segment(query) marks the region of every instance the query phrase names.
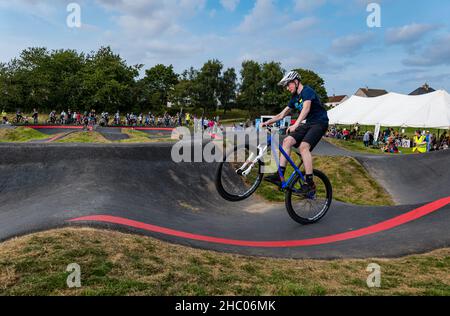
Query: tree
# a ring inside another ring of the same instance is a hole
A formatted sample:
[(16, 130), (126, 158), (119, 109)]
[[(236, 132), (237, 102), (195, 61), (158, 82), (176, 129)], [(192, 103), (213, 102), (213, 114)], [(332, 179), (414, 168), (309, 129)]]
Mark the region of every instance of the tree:
[(263, 88), (261, 78), (261, 67), (259, 63), (249, 60), (251, 61), (245, 61), (242, 63), (241, 76), (242, 83), (241, 84), (238, 99), (238, 103), (241, 108), (248, 109), (253, 117), (261, 108), (261, 102), (262, 92)]
[(79, 78), (85, 65), (85, 58), (83, 54), (79, 54), (73, 50), (58, 50), (51, 53), (45, 65), (44, 65), (46, 76), (49, 80), (49, 88), (51, 92), (48, 95), (48, 104), (45, 108), (52, 107), (59, 110), (66, 108), (77, 109), (83, 98), (81, 93), (82, 83)]
[(278, 85), (279, 81), (283, 77), (284, 71), (282, 68), (280, 63), (274, 62), (269, 62), (262, 65), (261, 77), (262, 91), (262, 100), (261, 102), (265, 110), (269, 113), (279, 112), (281, 107), (286, 104), (289, 97), (288, 92), (282, 87)]
[(10, 66), (10, 90), (9, 94), (12, 98), (11, 101), (17, 101), (15, 108), (19, 108), (24, 111), (30, 110), (31, 107), (47, 107), (49, 104), (49, 97), (52, 92), (51, 87), (51, 79), (47, 69), (50, 58), (48, 50), (45, 48), (29, 48), (22, 51), (20, 57), (11, 61)]
[(83, 70), (82, 77), (82, 93), (84, 97), (82, 104), (85, 110), (90, 110), (91, 108), (105, 110), (112, 112), (118, 110), (122, 111), (134, 107), (136, 101), (134, 92), (135, 79), (138, 75), (142, 65), (128, 66), (120, 56), (113, 53), (110, 47), (102, 47), (95, 54), (87, 56), (86, 65)]
[(195, 81), (196, 83), (195, 87), (197, 94), (199, 103), (205, 111), (208, 110), (216, 110), (217, 106), (218, 94), (221, 71), (222, 71), (223, 65), (219, 60), (213, 59), (215, 60), (210, 60), (204, 64), (199, 73)]
[(303, 85), (307, 85), (314, 89), (319, 96), (322, 102), (323, 103), (327, 102), (328, 96), (328, 94), (325, 87), (325, 82), (323, 78), (322, 78), (316, 73), (314, 71), (302, 69), (296, 69), (297, 72), (301, 75), (302, 79), (302, 83)]
[(231, 104), (235, 103), (236, 99), (237, 80), (237, 76), (234, 68), (228, 68), (224, 73), (219, 82), (218, 97), (222, 105), (224, 110), (224, 115), (230, 107)]
[(159, 64), (147, 70), (146, 69), (146, 74), (141, 83), (143, 101), (152, 108), (157, 108), (163, 106), (167, 106), (169, 92), (174, 89), (175, 86), (178, 82), (178, 75), (174, 71), (172, 65), (166, 67), (165, 65)]

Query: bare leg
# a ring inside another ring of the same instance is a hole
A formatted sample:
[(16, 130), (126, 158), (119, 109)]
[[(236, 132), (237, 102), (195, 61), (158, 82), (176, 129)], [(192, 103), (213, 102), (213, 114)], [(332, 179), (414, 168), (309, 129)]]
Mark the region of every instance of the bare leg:
[[(296, 144), (296, 140), (292, 137), (287, 137), (283, 142), (283, 149), (290, 157), (292, 147)], [(288, 162), (284, 155), (281, 155), (280, 162), (280, 167), (286, 167)]]
[(312, 175), (313, 173), (313, 163), (312, 156), (310, 151), (311, 147), (310, 144), (306, 143), (307, 142), (302, 142), (300, 148), (300, 153), (302, 157), (303, 163), (305, 167), (306, 176), (307, 175)]

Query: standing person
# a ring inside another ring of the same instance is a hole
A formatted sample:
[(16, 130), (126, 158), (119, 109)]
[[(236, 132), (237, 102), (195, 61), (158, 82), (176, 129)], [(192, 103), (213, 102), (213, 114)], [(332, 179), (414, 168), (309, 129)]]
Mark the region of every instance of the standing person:
[(386, 128), (383, 133), (383, 137), (384, 143), (387, 143), (388, 139), (390, 136), (391, 132), (389, 128)]
[(35, 109), (33, 109), (33, 113), (32, 117), (35, 125), (39, 124), (38, 123), (38, 111)]
[(431, 144), (431, 136), (430, 131), (426, 131), (425, 138), (425, 140), (427, 144), (427, 152), (430, 152)]
[(188, 113), (186, 113), (186, 123), (187, 127), (190, 127), (191, 115)]
[(76, 119), (77, 125), (81, 125), (81, 114), (82, 113), (78, 112), (76, 114)]
[(363, 140), (365, 147), (369, 147), (370, 139), (370, 133), (368, 130), (363, 137)]
[[(306, 176), (306, 185), (301, 188), (302, 193), (306, 194), (316, 192), (316, 186), (314, 182), (313, 167), (313, 160), (311, 152), (320, 141), (327, 131), (329, 126), (329, 121), (326, 109), (321, 102), (319, 96), (311, 87), (303, 85), (301, 76), (295, 71), (291, 71), (280, 81), (279, 85), (287, 88), (292, 95), (291, 99), (287, 107), (279, 114), (274, 118), (262, 124), (262, 127), (273, 124), (285, 118), (292, 111), (298, 111), (300, 114), (295, 124), (288, 128), (288, 134), (291, 134), (283, 141), (283, 149), (289, 156), (293, 147), (299, 148), (305, 168)], [(280, 161), (281, 175), (276, 173), (266, 178), (266, 181), (271, 182), (277, 185), (281, 185), (281, 176), (283, 180), (287, 165), (287, 159), (282, 155)], [(305, 124), (301, 123), (306, 120)]]
[(413, 152), (415, 153), (419, 153), (419, 154), (428, 152), (427, 151), (427, 146), (426, 137), (423, 135), (422, 134), (420, 130), (416, 131), (416, 134), (414, 138), (415, 147), (413, 148)]
[(84, 113), (83, 122), (83, 130), (87, 130), (86, 131), (88, 130), (89, 121), (89, 117), (87, 113), (87, 112)]
[(65, 125), (65, 118), (66, 114), (64, 110), (60, 113), (60, 118), (62, 126), (63, 125)]

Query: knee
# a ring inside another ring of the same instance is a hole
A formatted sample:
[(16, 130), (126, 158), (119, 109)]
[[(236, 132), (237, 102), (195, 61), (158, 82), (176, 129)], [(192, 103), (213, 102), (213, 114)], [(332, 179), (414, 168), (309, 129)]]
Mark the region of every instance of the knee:
[(283, 147), (291, 147), (295, 145), (296, 141), (292, 137), (288, 137), (284, 139), (283, 143)]
[(309, 144), (307, 143), (302, 143), (300, 146), (299, 150), (301, 151), (299, 152), (303, 154), (304, 153), (310, 152), (310, 148), (311, 148)]

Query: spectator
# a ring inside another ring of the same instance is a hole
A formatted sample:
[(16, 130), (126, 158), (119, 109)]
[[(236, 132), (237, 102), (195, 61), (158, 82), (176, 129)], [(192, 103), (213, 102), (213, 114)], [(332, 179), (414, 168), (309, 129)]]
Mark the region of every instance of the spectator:
[(32, 116), (34, 124), (37, 125), (38, 123), (38, 111), (35, 109), (33, 109), (33, 114)]
[(396, 145), (393, 137), (389, 137), (386, 146), (384, 148), (384, 152), (389, 153), (399, 153), (399, 151), (397, 145)]
[(416, 133), (414, 140), (415, 146), (413, 149), (413, 152), (416, 153), (426, 153), (427, 151), (427, 145), (426, 140), (424, 135), (422, 135), (421, 131), (417, 130)]
[(347, 141), (348, 139), (349, 141), (350, 132), (346, 129), (344, 129), (342, 135), (343, 135), (343, 139)]
[(391, 130), (388, 128), (386, 128), (383, 132), (383, 139), (384, 143), (387, 143), (388, 139), (391, 135)]
[(365, 147), (369, 147), (370, 141), (370, 134), (371, 134), (368, 130), (363, 137), (363, 140)]
[(191, 122), (190, 123), (191, 119), (191, 115), (188, 113), (186, 113), (186, 123), (187, 127), (189, 127)]
[(49, 118), (49, 123), (54, 124), (56, 124), (56, 112), (54, 109), (51, 113), (50, 111)]
[(63, 110), (60, 115), (61, 124), (64, 125), (65, 125), (66, 112)]
[(82, 123), (81, 113), (79, 112), (77, 112), (76, 115), (76, 123), (77, 125), (81, 125)]
[(425, 136), (425, 140), (427, 144), (427, 152), (430, 152), (431, 147), (431, 143), (432, 139), (431, 138), (430, 131), (426, 131)]

